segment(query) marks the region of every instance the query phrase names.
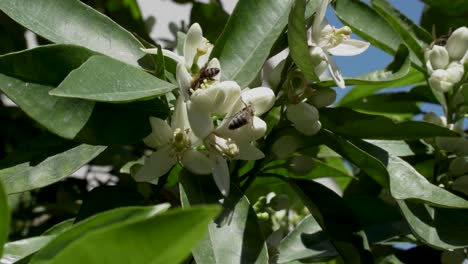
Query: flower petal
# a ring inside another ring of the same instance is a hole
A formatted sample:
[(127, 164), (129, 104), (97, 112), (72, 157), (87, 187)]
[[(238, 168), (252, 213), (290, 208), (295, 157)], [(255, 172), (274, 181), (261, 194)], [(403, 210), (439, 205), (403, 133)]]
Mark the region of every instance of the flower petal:
[(198, 109), (196, 105), (192, 104), (194, 103), (190, 101), (187, 104), (187, 109), (189, 122), (193, 133), (194, 134), (199, 138), (202, 139), (206, 138), (213, 130), (214, 128), (213, 122), (211, 118), (210, 114), (207, 113)]
[(238, 144), (239, 150), (239, 155), (235, 157), (235, 159), (244, 160), (256, 160), (264, 158), (265, 156), (263, 152), (252, 144), (251, 143), (243, 142), (245, 143), (240, 143)]
[[(251, 123), (249, 123), (239, 128), (232, 130), (228, 128), (230, 121), (225, 122), (223, 121), (221, 125), (216, 129), (216, 133), (226, 138), (231, 138), (238, 142), (251, 142), (263, 137), (265, 134), (267, 129), (267, 125), (261, 118), (254, 116)], [(227, 120), (232, 120), (232, 118), (227, 118)]]
[(295, 105), (288, 105), (287, 112), (287, 117), (294, 125), (297, 130), (306, 135), (313, 135), (317, 133), (320, 129), (321, 125), (319, 121), (319, 115), (318, 111), (315, 107), (303, 102)]
[(161, 176), (167, 173), (174, 164), (175, 166), (177, 159), (172, 155), (171, 150), (169, 145), (166, 146), (153, 153), (150, 157), (145, 160), (145, 164), (137, 172), (133, 178), (138, 182), (149, 182), (151, 183)]
[(333, 78), (338, 87), (344, 89), (345, 87), (345, 82), (338, 67), (335, 62), (331, 57), (328, 57), (328, 68), (330, 72), (331, 77)]
[(261, 115), (269, 110), (274, 105), (275, 101), (275, 95), (273, 91), (269, 88), (265, 87), (259, 87), (248, 90), (244, 90), (241, 95), (243, 103), (253, 106), (254, 110), (254, 114), (257, 116)]
[(154, 117), (150, 117), (149, 119), (152, 130), (151, 134), (146, 137), (143, 139), (144, 143), (150, 147), (154, 148), (158, 148), (163, 145), (167, 144), (172, 138), (173, 136), (173, 132), (171, 128), (167, 123), (167, 122), (159, 118)]
[(367, 50), (371, 43), (367, 42), (353, 39), (347, 39), (349, 40), (344, 40), (338, 45), (332, 48), (327, 49), (327, 51), (331, 54), (335, 56), (352, 56), (357, 55)]
[(212, 172), (214, 180), (218, 188), (223, 195), (226, 196), (229, 194), (230, 182), (229, 169), (226, 160), (219, 154), (213, 151), (214, 152), (210, 152), (210, 157), (212, 164)]
[(180, 91), (184, 101), (189, 101), (190, 97), (189, 91), (191, 87), (192, 77), (186, 68), (184, 63), (181, 63), (177, 64), (176, 72), (176, 76), (179, 86)]
[(321, 36), (322, 22), (324, 19), (327, 8), (330, 1), (331, 0), (322, 0), (322, 1), (319, 8), (315, 14), (315, 15), (312, 28), (312, 38), (314, 42), (315, 43), (319, 43), (320, 37)]
[(198, 89), (192, 94), (191, 98), (192, 104), (196, 106), (199, 110), (209, 114), (225, 114), (231, 107), (234, 102), (239, 98), (240, 94), (240, 89), (239, 85), (235, 82), (231, 81), (226, 81), (219, 83), (215, 84), (205, 89)]
[(218, 74), (213, 77), (212, 79), (216, 80), (218, 83), (220, 80), (221, 74), (222, 74), (221, 70), (221, 66), (219, 60), (216, 58), (212, 58), (207, 65), (207, 68), (215, 68), (219, 69), (219, 70)]
[(187, 169), (192, 172), (196, 174), (203, 175), (212, 173), (211, 172), (211, 161), (206, 155), (201, 152), (190, 149), (185, 152), (184, 153), (181, 160), (182, 165)]
[[(164, 56), (169, 58), (173, 60), (178, 64), (179, 63), (185, 63), (184, 58), (184, 57), (173, 52), (169, 50), (163, 49), (162, 50)], [(154, 53), (152, 53), (150, 54), (154, 54)]]
[(184, 130), (187, 128), (190, 128), (189, 122), (188, 120), (186, 104), (183, 100), (182, 97), (179, 97), (176, 102), (175, 108), (172, 116), (171, 123), (171, 127), (173, 131), (177, 128)]
[(193, 60), (197, 52), (197, 48), (201, 47), (201, 46), (203, 42), (203, 35), (202, 30), (199, 24), (195, 22), (189, 29), (186, 35), (186, 38), (184, 44), (184, 52), (185, 64), (190, 67), (192, 66), (193, 62)]

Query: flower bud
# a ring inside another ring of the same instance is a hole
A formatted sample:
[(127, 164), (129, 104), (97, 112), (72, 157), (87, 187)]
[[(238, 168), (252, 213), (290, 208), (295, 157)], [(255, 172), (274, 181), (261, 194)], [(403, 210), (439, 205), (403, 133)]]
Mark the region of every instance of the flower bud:
[(454, 61), (449, 64), (447, 69), (448, 77), (447, 75), (449, 82), (455, 84), (459, 82), (460, 82), (463, 77), (464, 73), (464, 67), (461, 63)]
[(449, 171), (456, 177), (458, 177), (468, 173), (468, 156), (464, 156), (466, 157), (458, 157), (453, 160), (452, 161), (449, 166)]
[(272, 148), (272, 152), (280, 159), (284, 159), (290, 156), (297, 150), (299, 146), (297, 141), (293, 136), (289, 135), (285, 135), (276, 140), (273, 144)]
[(429, 81), (430, 87), (438, 91), (445, 92), (446, 92), (450, 91), (453, 87), (454, 83), (451, 82), (447, 79), (449, 79), (449, 75), (447, 71), (445, 70), (440, 69), (435, 71), (430, 75)]
[(275, 196), (270, 200), (269, 205), (273, 210), (277, 211), (285, 209), (287, 209), (289, 205), (289, 199), (287, 195), (285, 194), (281, 194)]
[(332, 104), (336, 99), (337, 94), (335, 90), (328, 88), (324, 88), (320, 89), (317, 89), (313, 94), (308, 100), (311, 104), (318, 108), (321, 108)]
[(460, 27), (454, 31), (448, 39), (447, 41), (446, 48), (450, 57), (454, 60), (461, 60), (466, 53), (468, 48), (468, 28), (466, 27)]
[(320, 130), (321, 126), (320, 122), (318, 121), (319, 117), (318, 111), (315, 107), (304, 102), (294, 105), (288, 105), (287, 112), (287, 117), (294, 125), (297, 130), (306, 135), (314, 135)]
[(459, 156), (468, 156), (468, 140), (467, 140), (463, 137), (438, 137), (437, 136), (436, 141), (437, 146), (447, 152), (451, 152)]
[(449, 62), (449, 56), (448, 52), (445, 47), (437, 45), (434, 45), (431, 49), (426, 51), (425, 56), (428, 69), (431, 70), (444, 69), (448, 66)]
[(297, 156), (295, 157), (291, 160), (290, 169), (294, 174), (299, 175), (304, 175), (310, 172), (316, 165), (313, 158), (308, 156), (303, 155), (301, 156)]

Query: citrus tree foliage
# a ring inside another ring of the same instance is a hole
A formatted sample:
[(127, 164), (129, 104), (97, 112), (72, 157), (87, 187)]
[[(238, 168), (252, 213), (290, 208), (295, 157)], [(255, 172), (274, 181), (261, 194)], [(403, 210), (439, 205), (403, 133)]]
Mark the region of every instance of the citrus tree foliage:
[[(174, 1), (192, 6), (189, 25), (172, 25), (175, 40), (157, 40), (150, 38), (151, 20), (144, 21), (136, 1), (100, 0), (93, 1), (63, 0), (0, 0), (0, 96), (1, 134), (0, 151), (0, 263), (408, 263), (462, 263), (468, 246), (468, 143), (463, 122), (468, 112), (468, 51), (467, 5), (460, 1), (424, 1), (427, 5), (419, 26), (385, 0), (365, 2), (350, 0), (239, 0), (232, 14), (225, 13), (220, 2)], [(358, 76), (345, 76), (334, 62), (334, 56), (351, 56), (366, 52), (371, 45), (394, 57), (387, 67)], [(330, 25), (324, 18), (327, 9), (332, 9), (345, 26)], [(25, 30), (33, 31), (39, 45), (26, 49)], [(270, 58), (287, 49), (285, 58), (271, 69)], [(68, 177), (84, 166), (84, 178)], [(347, 95), (336, 101), (338, 89), (345, 89)], [(104, 168), (107, 181), (95, 176)], [(426, 111), (428, 104), (440, 114)], [(328, 178), (326, 186), (315, 180)], [(5, 104), (7, 97), (15, 104)]]

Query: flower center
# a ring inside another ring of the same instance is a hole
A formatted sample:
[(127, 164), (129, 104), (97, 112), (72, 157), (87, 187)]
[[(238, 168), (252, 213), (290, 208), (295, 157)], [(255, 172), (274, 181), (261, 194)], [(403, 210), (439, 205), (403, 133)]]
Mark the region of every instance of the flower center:
[(237, 156), (239, 153), (239, 148), (235, 142), (232, 139), (228, 138), (227, 140), (223, 138), (217, 137), (216, 136), (215, 147), (222, 155), (223, 155), (229, 158), (233, 158)]
[(208, 40), (204, 38), (200, 47), (197, 47), (197, 51), (193, 59), (192, 65), (190, 70), (192, 73), (198, 73), (200, 70), (200, 66), (198, 65), (198, 61), (200, 57), (207, 54), (212, 45)]
[(350, 38), (350, 36), (352, 32), (352, 30), (347, 26), (337, 29), (331, 25), (327, 25), (322, 29), (321, 33), (320, 42), (320, 46), (323, 47), (327, 46), (330, 48), (335, 47), (345, 40), (351, 39)]
[(171, 141), (172, 149), (173, 147), (174, 152), (178, 154), (182, 153), (191, 147), (191, 143), (188, 134), (189, 130), (188, 129), (184, 130), (178, 128), (174, 130), (173, 137)]

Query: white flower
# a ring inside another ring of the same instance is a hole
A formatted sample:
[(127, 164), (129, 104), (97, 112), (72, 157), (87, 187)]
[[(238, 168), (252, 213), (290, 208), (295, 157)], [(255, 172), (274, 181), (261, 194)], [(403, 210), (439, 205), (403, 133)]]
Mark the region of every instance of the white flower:
[(462, 79), (464, 72), (464, 67), (461, 63), (454, 61), (448, 65), (447, 70), (440, 69), (433, 71), (429, 79), (429, 83), (432, 88), (439, 91), (443, 92), (447, 92), (451, 90), (455, 84), (457, 84)]
[(211, 162), (207, 156), (200, 152), (193, 150), (191, 147), (197, 144), (197, 140), (191, 132), (187, 117), (186, 107), (181, 97), (178, 98), (170, 126), (162, 119), (151, 117), (150, 120), (153, 132), (143, 140), (150, 147), (157, 149), (150, 157), (146, 159), (144, 166), (134, 175), (135, 181), (146, 182), (150, 182), (155, 183), (159, 177), (168, 172), (172, 166), (179, 162), (186, 168), (192, 172), (198, 174), (210, 174), (210, 170)]
[(288, 105), (286, 114), (288, 119), (292, 122), (297, 130), (302, 133), (306, 135), (313, 135), (317, 133), (321, 128), (321, 124), (319, 120), (319, 113), (317, 109), (313, 106), (305, 102), (301, 102), (297, 104)]
[[(232, 106), (223, 120), (217, 128), (209, 132), (204, 142), (210, 154), (212, 173), (215, 181), (222, 194), (226, 196), (229, 192), (230, 179), (228, 167), (226, 159), (255, 160), (262, 159), (264, 155), (252, 142), (264, 136), (266, 131), (266, 123), (257, 116), (262, 114), (269, 110), (274, 104), (275, 96), (271, 89), (264, 87), (259, 87), (252, 89), (245, 89)], [(238, 118), (245, 112), (245, 124), (235, 129), (229, 128), (232, 120)]]
[[(184, 42), (183, 53), (181, 56), (171, 51), (162, 49), (164, 56), (168, 57), (174, 60), (178, 63), (181, 62), (185, 64), (188, 69), (198, 71), (198, 69), (207, 63), (213, 47), (206, 38), (203, 37), (203, 33), (200, 24), (196, 23), (191, 26), (187, 32), (186, 37)], [(141, 49), (145, 52), (151, 54), (158, 54), (158, 48), (151, 48), (149, 49)]]
[(425, 51), (425, 54), (424, 54), (426, 62), (426, 66), (429, 73), (430, 75), (434, 70), (441, 69), (446, 69), (449, 63), (449, 55), (447, 50), (444, 46), (434, 45), (433, 47)]
[(447, 41), (446, 48), (450, 57), (454, 60), (461, 60), (466, 54), (468, 50), (468, 28), (464, 26), (459, 28), (454, 31), (448, 39)]
[(309, 45), (311, 45), (310, 52), (312, 58), (312, 62), (315, 66), (316, 75), (321, 76), (327, 66), (331, 75), (338, 87), (345, 88), (345, 83), (337, 66), (330, 55), (341, 56), (353, 56), (362, 53), (369, 47), (369, 43), (367, 42), (351, 39), (350, 36), (352, 32), (350, 28), (346, 26), (338, 29), (328, 24), (324, 21), (325, 13), (330, 0), (322, 0), (321, 5), (315, 16), (311, 30), (309, 32), (310, 36)]

